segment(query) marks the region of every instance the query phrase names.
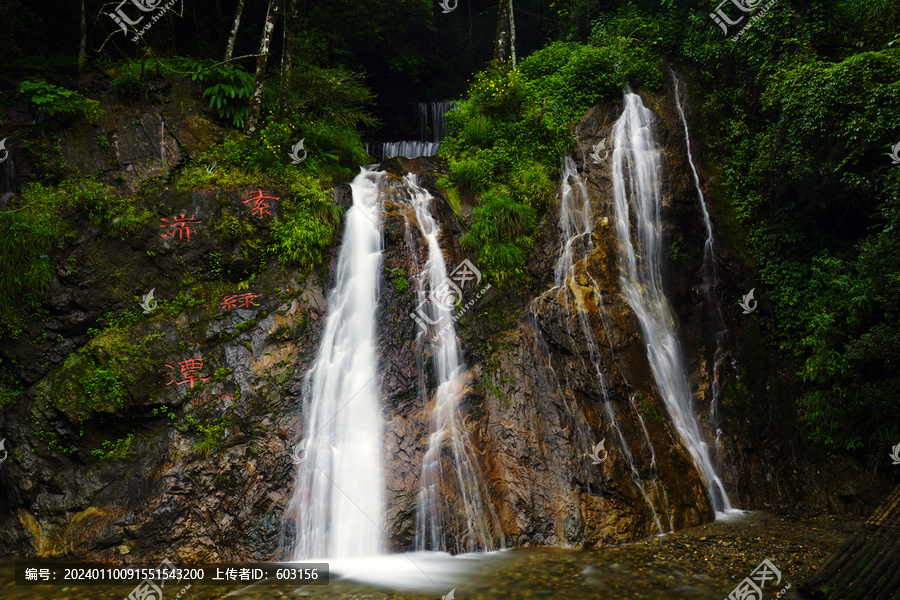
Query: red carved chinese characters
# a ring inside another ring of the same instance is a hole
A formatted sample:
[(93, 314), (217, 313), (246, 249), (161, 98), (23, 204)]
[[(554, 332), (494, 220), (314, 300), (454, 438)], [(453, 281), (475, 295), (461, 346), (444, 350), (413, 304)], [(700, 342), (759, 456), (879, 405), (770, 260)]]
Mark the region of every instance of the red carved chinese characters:
[(268, 209), (272, 206), (263, 200), (278, 200), (281, 198), (270, 195), (259, 188), (256, 192), (252, 192), (251, 196), (243, 201), (244, 204), (253, 200), (254, 203), (250, 213), (254, 214), (258, 213), (258, 217), (262, 218), (264, 214), (273, 214)]
[(171, 233), (173, 239), (177, 233), (180, 240), (186, 234), (187, 239), (190, 240), (191, 231), (197, 232), (194, 225), (199, 225), (202, 221), (195, 218), (195, 215), (192, 214), (190, 218), (186, 218), (184, 212), (179, 216), (173, 216), (171, 222), (166, 218), (161, 218), (162, 224), (160, 224), (160, 228), (169, 228), (160, 236), (166, 238)]
[[(251, 305), (251, 301), (262, 296), (260, 295), (249, 292), (247, 293), (225, 297), (220, 304), (221, 308), (229, 310), (236, 308), (249, 308)], [(253, 306), (259, 306), (255, 303), (252, 303)]]
[(166, 366), (173, 370), (169, 375), (172, 375), (172, 380), (165, 385), (170, 385), (174, 383), (181, 385), (186, 383), (190, 383), (193, 389), (195, 381), (207, 381), (210, 377), (200, 377), (199, 372), (203, 367), (203, 358), (193, 358), (178, 362), (183, 377), (186, 378), (182, 381), (176, 382), (177, 377), (174, 374), (174, 367), (166, 363)]

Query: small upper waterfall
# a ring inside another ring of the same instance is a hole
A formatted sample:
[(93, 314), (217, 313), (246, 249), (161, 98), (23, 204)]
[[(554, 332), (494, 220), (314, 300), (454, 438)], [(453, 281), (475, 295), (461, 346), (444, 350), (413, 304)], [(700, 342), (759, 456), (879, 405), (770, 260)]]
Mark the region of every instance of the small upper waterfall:
[(456, 106), (454, 102), (430, 102), (417, 104), (419, 120), (419, 139), (414, 141), (379, 142), (366, 144), (366, 151), (379, 162), (387, 158), (398, 157), (414, 158), (421, 156), (433, 156), (438, 153), (441, 141), (447, 134), (447, 128), (446, 113)]
[(725, 488), (715, 470), (693, 413), (691, 392), (673, 314), (663, 290), (661, 267), (663, 262), (660, 210), (661, 201), (659, 152), (653, 140), (650, 128), (652, 113), (643, 104), (639, 96), (626, 89), (623, 113), (613, 126), (612, 178), (622, 292), (639, 321), (648, 351), (648, 360), (660, 393), (676, 426), (704, 480), (713, 507), (717, 512), (731, 509)]
[(382, 523), (384, 516), (384, 480), (381, 459), (382, 426), (376, 348), (376, 311), (378, 300), (383, 238), (380, 231), (379, 190), (381, 174), (363, 169), (352, 182), (353, 206), (346, 212), (344, 233), (335, 275), (335, 286), (328, 298), (328, 312), (314, 365), (306, 375), (303, 386), (303, 414), (306, 421), (304, 439), (306, 458), (298, 464), (293, 493), (285, 516), (294, 523), (288, 526), (289, 544), (294, 560), (317, 558), (349, 558), (375, 555), (383, 552)]
[(718, 299), (718, 277), (712, 225), (705, 198), (701, 188), (699, 176), (693, 161), (689, 131), (682, 103), (680, 89), (681, 83), (674, 71), (670, 68), (674, 84), (676, 106), (684, 127), (687, 156), (691, 169), (706, 232), (706, 236), (701, 273), (703, 283), (701, 290), (707, 305), (707, 309), (711, 322), (715, 344), (711, 377), (710, 421), (718, 442), (721, 432), (718, 428), (717, 414), (719, 403), (719, 386), (720, 366), (725, 356), (725, 348), (727, 347), (728, 333)]
[[(453, 299), (441, 297), (444, 282), (448, 281), (448, 273), (439, 242), (440, 226), (431, 213), (429, 205), (433, 200), (432, 195), (418, 186), (416, 175), (407, 174), (405, 181), (415, 213), (418, 227), (427, 243), (428, 256), (425, 268), (417, 281), (418, 305), (428, 300), (429, 320), (436, 325), (436, 352), (433, 358), (436, 387), (430, 409), (430, 435), (428, 448), (423, 460), (419, 498), (416, 516), (416, 549), (461, 552), (494, 549), (493, 531), (499, 532), (491, 505), (483, 495), (481, 472), (471, 446), (459, 405), (464, 387), (465, 366), (447, 300)], [(420, 331), (417, 342), (422, 345), (425, 340), (424, 332)]]

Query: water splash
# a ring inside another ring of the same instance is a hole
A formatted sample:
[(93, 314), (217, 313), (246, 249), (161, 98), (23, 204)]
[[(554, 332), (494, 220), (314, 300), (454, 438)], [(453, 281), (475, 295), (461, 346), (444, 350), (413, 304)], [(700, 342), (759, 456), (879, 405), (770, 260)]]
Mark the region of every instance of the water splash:
[(289, 528), (288, 550), (294, 560), (317, 558), (353, 558), (383, 553), (384, 478), (381, 460), (382, 425), (377, 365), (375, 316), (378, 302), (382, 245), (379, 189), (382, 174), (363, 169), (352, 183), (353, 206), (346, 212), (344, 233), (336, 270), (335, 286), (328, 298), (328, 312), (315, 363), (304, 379), (302, 396), (307, 458), (298, 465), (293, 493), (286, 512)]
[[(430, 409), (431, 429), (428, 448), (423, 460), (419, 498), (416, 516), (416, 549), (458, 552), (495, 549), (491, 531), (499, 532), (499, 526), (489, 501), (484, 497), (480, 469), (473, 453), (459, 405), (464, 389), (464, 364), (451, 313), (429, 301), (428, 306), (430, 321), (435, 322), (437, 350), (433, 357), (436, 387)], [(408, 174), (404, 179), (416, 217), (418, 227), (427, 243), (428, 255), (425, 267), (417, 281), (418, 304), (426, 300), (426, 289), (435, 290), (447, 279), (448, 273), (438, 238), (441, 229), (428, 208), (434, 197), (418, 186), (416, 175)], [(420, 331), (416, 344), (424, 345), (424, 333)]]
[(658, 388), (670, 415), (703, 479), (713, 507), (717, 512), (731, 508), (725, 489), (711, 462), (708, 450), (692, 412), (692, 397), (679, 341), (675, 332), (675, 320), (662, 286), (662, 238), (660, 212), (660, 159), (650, 129), (652, 114), (643, 104), (639, 96), (626, 89), (623, 113), (613, 126), (612, 174), (622, 293), (638, 319), (648, 351), (648, 360)]

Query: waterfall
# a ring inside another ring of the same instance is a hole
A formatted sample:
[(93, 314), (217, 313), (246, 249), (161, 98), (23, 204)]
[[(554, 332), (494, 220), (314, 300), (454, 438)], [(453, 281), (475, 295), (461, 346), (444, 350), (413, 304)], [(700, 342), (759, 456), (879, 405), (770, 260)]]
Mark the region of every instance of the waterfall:
[(703, 283), (701, 291), (705, 299), (713, 331), (715, 348), (713, 358), (710, 412), (710, 423), (718, 442), (722, 432), (718, 427), (719, 385), (720, 365), (724, 359), (728, 333), (718, 299), (718, 278), (712, 226), (705, 198), (701, 188), (699, 176), (693, 161), (688, 126), (681, 100), (680, 87), (681, 83), (674, 72), (670, 67), (674, 85), (676, 106), (684, 127), (686, 149), (688, 161), (691, 169), (706, 232), (706, 236), (701, 273)]
[[(561, 178), (560, 223), (562, 246), (554, 271), (554, 287), (549, 291), (559, 293), (564, 304), (569, 308), (569, 281), (575, 282), (575, 265), (586, 259), (593, 245), (592, 237), (592, 214), (589, 197), (584, 180), (578, 173), (576, 165), (570, 156), (565, 156)], [(647, 492), (634, 462), (633, 455), (621, 430), (607, 391), (607, 385), (592, 327), (584, 310), (577, 303), (566, 312), (577, 314), (580, 327), (588, 344), (593, 370), (601, 389), (604, 410), (611, 425), (617, 434), (618, 444), (630, 470), (632, 479), (651, 511), (658, 533), (664, 532), (658, 513)], [(651, 469), (655, 470), (655, 452), (639, 411), (635, 411), (642, 426), (652, 458)], [(600, 287), (584, 268), (584, 276), (591, 281), (594, 293), (602, 297)], [(578, 261), (573, 258), (577, 251)], [(568, 405), (570, 412), (575, 408)]]
[(346, 212), (343, 239), (337, 263), (335, 286), (328, 298), (328, 313), (315, 362), (305, 377), (302, 390), (306, 457), (298, 466), (293, 493), (285, 517), (293, 521), (291, 545), (293, 560), (317, 558), (349, 558), (375, 555), (383, 552), (382, 525), (384, 514), (384, 479), (381, 461), (382, 424), (376, 350), (376, 315), (381, 267), (382, 237), (380, 232), (379, 193), (381, 174), (363, 169), (352, 183), (353, 206)]
[[(418, 186), (416, 175), (408, 174), (404, 178), (415, 213), (418, 227), (427, 243), (428, 256), (425, 268), (417, 281), (418, 302), (420, 306), (426, 299), (426, 285), (431, 294), (427, 296), (430, 320), (437, 330), (436, 352), (433, 357), (436, 387), (430, 409), (430, 434), (428, 448), (423, 460), (416, 519), (416, 550), (451, 551), (455, 553), (493, 549), (492, 531), (500, 531), (491, 505), (483, 496), (481, 472), (474, 455), (459, 405), (464, 388), (465, 365), (457, 338), (451, 311), (440, 308), (442, 303), (434, 294), (449, 277), (438, 237), (441, 229), (428, 208), (434, 197)], [(424, 332), (420, 331), (417, 342), (421, 346), (424, 342)]]
[(639, 96), (626, 89), (623, 113), (613, 126), (612, 178), (622, 293), (639, 321), (648, 352), (648, 358), (655, 381), (672, 419), (702, 476), (713, 508), (718, 512), (731, 509), (725, 489), (713, 466), (692, 410), (692, 397), (672, 311), (663, 291), (661, 268), (663, 259), (660, 211), (660, 160), (650, 130), (652, 112), (644, 106)]
[(447, 126), (446, 113), (457, 105), (453, 102), (430, 102), (416, 104), (419, 120), (419, 140), (415, 141), (378, 142), (365, 144), (366, 151), (379, 162), (387, 158), (398, 157), (413, 158), (423, 156), (434, 156), (438, 153), (441, 141), (447, 134)]

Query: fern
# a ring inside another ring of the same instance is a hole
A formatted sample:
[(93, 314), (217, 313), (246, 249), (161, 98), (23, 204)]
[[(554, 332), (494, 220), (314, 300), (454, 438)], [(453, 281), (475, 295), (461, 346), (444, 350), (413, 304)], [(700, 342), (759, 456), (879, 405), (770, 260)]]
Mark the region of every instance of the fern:
[(253, 76), (235, 64), (211, 66), (212, 61), (202, 60), (184, 59), (183, 63), (185, 67), (193, 71), (191, 77), (192, 81), (199, 81), (206, 86), (203, 92), (203, 97), (209, 100), (211, 108), (215, 110), (219, 118), (229, 122), (237, 128), (242, 128), (249, 110), (249, 101), (254, 81)]

